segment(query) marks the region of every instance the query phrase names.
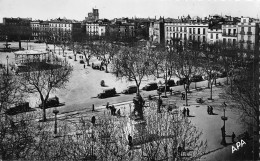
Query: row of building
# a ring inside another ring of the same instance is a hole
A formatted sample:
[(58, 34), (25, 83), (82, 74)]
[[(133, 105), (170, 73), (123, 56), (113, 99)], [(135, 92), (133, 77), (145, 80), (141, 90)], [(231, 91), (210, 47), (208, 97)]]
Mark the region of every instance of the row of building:
[[(107, 36), (121, 38), (132, 38), (137, 37), (144, 38), (148, 39), (149, 35), (149, 27), (150, 21), (147, 19), (143, 19), (131, 18), (133, 19), (123, 18), (110, 20), (106, 19), (99, 19), (98, 9), (93, 9), (93, 12), (89, 13), (87, 17), (82, 21), (70, 20), (65, 18), (61, 19), (62, 18), (52, 19), (47, 21), (39, 20), (33, 20), (30, 18), (3, 18), (3, 24), (0, 24), (0, 39), (5, 40), (7, 35), (10, 40), (17, 39), (26, 39), (46, 41), (69, 41), (72, 39), (76, 41), (87, 35), (90, 37), (101, 38), (99, 37)], [(27, 30), (27, 32), (24, 31)]]
[(150, 22), (149, 33), (150, 40), (156, 43), (166, 44), (172, 44), (176, 40), (184, 41), (189, 40), (212, 43), (217, 42), (221, 42), (225, 44), (235, 45), (239, 44), (239, 46), (250, 50), (254, 49), (256, 43), (259, 43), (259, 20), (254, 19), (246, 17), (240, 17), (242, 18), (227, 16), (223, 17), (218, 15), (216, 15), (201, 19), (198, 17), (191, 19), (190, 16), (179, 18), (181, 19), (166, 19), (162, 18), (154, 22)]
[(84, 37), (101, 38), (104, 36), (121, 39), (128, 38), (133, 38), (150, 40), (155, 43), (166, 44), (171, 44), (176, 40), (190, 40), (213, 43), (219, 41), (228, 44), (239, 44), (247, 49), (253, 49), (257, 41), (259, 44), (259, 21), (255, 19), (246, 17), (237, 17), (225, 16), (223, 17), (218, 15), (210, 16), (203, 18), (196, 17), (192, 18), (188, 15), (187, 18), (183, 16), (177, 19), (159, 17), (159, 19), (141, 18), (123, 18), (110, 20), (106, 19), (99, 19), (99, 14), (98, 9), (93, 9), (93, 12), (89, 13), (87, 17), (82, 21), (70, 20), (63, 18), (52, 19), (48, 21), (38, 20), (33, 20), (29, 18), (3, 18), (3, 24), (0, 24), (0, 39), (5, 40), (7, 35), (9, 39), (19, 38), (20, 39), (31, 39), (45, 41), (69, 41), (73, 39), (75, 41), (79, 40)]

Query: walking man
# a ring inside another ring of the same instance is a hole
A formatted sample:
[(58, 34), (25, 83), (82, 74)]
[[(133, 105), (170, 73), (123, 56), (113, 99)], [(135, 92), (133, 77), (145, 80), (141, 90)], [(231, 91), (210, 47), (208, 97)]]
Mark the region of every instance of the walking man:
[(213, 115), (213, 108), (214, 107), (210, 106), (210, 114)]
[(234, 132), (233, 131), (231, 138), (232, 136), (232, 143), (235, 143), (235, 140), (234, 140), (236, 136)]
[(96, 119), (95, 116), (93, 116), (91, 121), (94, 127)]
[(186, 115), (186, 108), (184, 106), (183, 113), (184, 118)]
[(188, 107), (187, 110), (187, 117), (191, 116), (189, 114), (190, 111)]
[(84, 70), (85, 68), (85, 63), (84, 65)]
[(210, 106), (208, 104), (207, 109), (207, 113), (210, 114)]

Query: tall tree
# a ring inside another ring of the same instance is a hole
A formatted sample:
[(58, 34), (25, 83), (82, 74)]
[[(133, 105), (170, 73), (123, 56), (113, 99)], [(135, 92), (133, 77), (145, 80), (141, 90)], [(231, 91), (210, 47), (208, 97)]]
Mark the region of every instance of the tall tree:
[(49, 97), (50, 93), (58, 89), (66, 87), (65, 86), (65, 85), (69, 80), (71, 73), (73, 69), (68, 63), (63, 63), (55, 57), (52, 57), (52, 62), (51, 64), (47, 64), (43, 62), (33, 63), (30, 62), (33, 61), (29, 59), (25, 60), (28, 62), (26, 68), (25, 72), (18, 73), (21, 78), (21, 84), (24, 91), (24, 92), (33, 93), (38, 93), (40, 98), (43, 112), (43, 121), (46, 121), (46, 104)]
[(125, 78), (136, 81), (135, 82), (137, 87), (138, 87), (137, 94), (137, 96), (140, 92), (139, 88), (141, 83), (145, 76), (148, 76), (150, 73), (149, 59), (148, 52), (137, 46), (133, 46), (135, 47), (122, 47), (113, 60), (113, 67), (112, 67), (114, 72), (118, 78)]

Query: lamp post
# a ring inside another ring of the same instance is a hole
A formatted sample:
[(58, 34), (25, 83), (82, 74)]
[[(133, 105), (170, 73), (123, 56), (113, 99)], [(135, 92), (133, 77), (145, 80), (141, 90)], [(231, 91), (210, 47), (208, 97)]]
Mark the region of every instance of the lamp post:
[(57, 134), (57, 115), (59, 112), (59, 111), (55, 109), (56, 110), (53, 110), (54, 115), (55, 113), (55, 119), (54, 130), (54, 134)]
[(7, 62), (7, 74), (8, 76), (9, 72), (8, 69), (9, 71), (8, 66), (8, 62), (9, 56), (7, 54), (6, 58)]
[(225, 136), (226, 138), (225, 129), (225, 121), (228, 119), (225, 115), (226, 106), (227, 106), (225, 102), (223, 104), (224, 116), (221, 116), (221, 118), (224, 122), (224, 124), (222, 128), (221, 129), (222, 135), (222, 139), (221, 144), (225, 146), (226, 144)]

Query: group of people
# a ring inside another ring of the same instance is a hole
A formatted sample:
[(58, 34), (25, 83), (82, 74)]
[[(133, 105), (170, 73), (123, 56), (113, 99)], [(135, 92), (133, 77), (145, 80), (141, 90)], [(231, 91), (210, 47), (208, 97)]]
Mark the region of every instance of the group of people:
[(213, 115), (213, 107), (209, 105), (207, 107), (207, 111), (209, 115)]
[(183, 110), (182, 113), (183, 111), (183, 116), (186, 117), (186, 116), (189, 117), (190, 115), (190, 111), (188, 107), (186, 110), (185, 106)]
[(116, 115), (121, 116), (121, 112), (119, 108), (116, 112), (116, 109), (114, 105), (111, 105), (110, 107), (109, 103), (107, 103), (106, 108), (109, 109), (110, 109), (111, 113), (111, 115), (116, 116)]

